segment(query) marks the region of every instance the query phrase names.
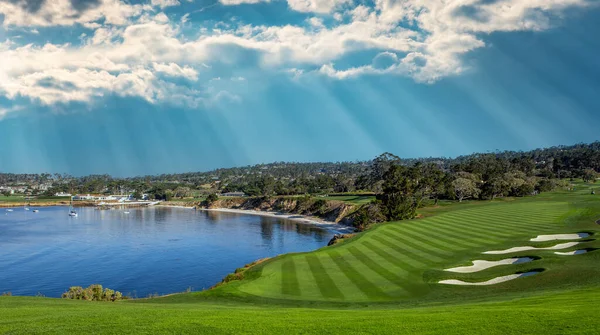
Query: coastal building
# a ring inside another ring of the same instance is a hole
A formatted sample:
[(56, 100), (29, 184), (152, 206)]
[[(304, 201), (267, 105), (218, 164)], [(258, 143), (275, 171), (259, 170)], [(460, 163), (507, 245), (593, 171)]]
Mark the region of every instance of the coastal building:
[(15, 190), (10, 187), (0, 186), (0, 192), (4, 192), (8, 191), (8, 193), (12, 195), (13, 194), (15, 193)]
[(125, 195), (121, 194), (122, 195), (110, 195), (111, 199), (107, 199), (109, 200), (124, 201), (131, 201), (135, 200), (132, 194)]
[(88, 194), (87, 195), (77, 194), (73, 197), (74, 202), (75, 201), (91, 201), (96, 200), (96, 196)]
[(70, 197), (73, 195), (70, 193), (59, 192), (54, 194), (56, 195), (54, 196), (59, 197)]

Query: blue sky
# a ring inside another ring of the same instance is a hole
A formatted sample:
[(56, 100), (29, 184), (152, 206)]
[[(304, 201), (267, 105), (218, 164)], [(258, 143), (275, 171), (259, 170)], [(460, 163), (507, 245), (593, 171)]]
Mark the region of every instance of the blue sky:
[(337, 161), (370, 159), (386, 150), (403, 157), (448, 156), (507, 149), (519, 150), (597, 140), (600, 121), (600, 43), (598, 39), (600, 7), (596, 1), (582, 0), (419, 0), (398, 1), (302, 0), (231, 0), (209, 1), (167, 0), (135, 1), (105, 0), (0, 0), (0, 172), (65, 172), (77, 175), (103, 173), (121, 176), (207, 170), (215, 168), (278, 161)]

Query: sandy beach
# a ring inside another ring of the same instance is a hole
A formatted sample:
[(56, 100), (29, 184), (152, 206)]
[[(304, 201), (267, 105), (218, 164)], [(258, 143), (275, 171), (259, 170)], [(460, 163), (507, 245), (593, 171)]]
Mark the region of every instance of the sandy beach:
[(219, 212), (252, 215), (257, 215), (285, 219), (299, 222), (301, 223), (314, 225), (334, 233), (346, 234), (346, 233), (354, 233), (354, 227), (352, 227), (336, 223), (325, 221), (318, 218), (295, 214), (250, 210), (221, 208), (207, 209), (199, 208), (199, 210)]

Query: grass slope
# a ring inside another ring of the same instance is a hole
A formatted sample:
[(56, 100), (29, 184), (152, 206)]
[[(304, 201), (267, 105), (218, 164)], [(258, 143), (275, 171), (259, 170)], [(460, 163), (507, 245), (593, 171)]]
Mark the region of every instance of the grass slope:
[[(538, 282), (551, 275), (553, 268), (562, 264), (565, 258), (548, 251), (529, 251), (506, 255), (481, 255), (483, 251), (524, 245), (547, 246), (557, 242), (533, 243), (528, 240), (538, 235), (580, 231), (564, 224), (563, 216), (576, 214), (577, 210), (572, 208), (565, 201), (528, 201), (491, 203), (461, 209), (418, 220), (385, 224), (378, 227), (354, 240), (336, 247), (324, 248), (316, 252), (283, 256), (264, 265), (258, 278), (237, 284), (237, 290), (251, 295), (279, 299), (292, 299), (320, 301), (372, 302), (377, 301), (393, 301), (419, 298), (448, 289), (437, 284), (438, 280), (452, 278), (475, 281), (481, 281), (504, 275), (536, 268), (548, 269), (536, 278), (523, 279), (518, 282)], [(492, 260), (512, 257), (514, 256), (537, 256), (542, 259), (526, 264), (507, 265), (471, 274), (459, 274), (443, 272), (445, 268), (468, 264), (471, 260), (484, 258)], [(511, 287), (518, 289), (521, 283), (513, 282), (488, 288), (468, 289), (473, 292), (504, 290)], [(581, 257), (595, 256), (590, 253)]]
[(563, 334), (568, 333), (593, 334), (597, 325), (598, 307), (593, 303), (600, 300), (600, 290), (595, 289), (549, 294), (510, 301), (491, 303), (473, 303), (461, 305), (403, 309), (385, 308), (324, 309), (320, 308), (283, 308), (266, 306), (216, 304), (204, 302), (192, 303), (99, 303), (28, 297), (0, 297), (0, 333), (21, 334), (43, 333), (50, 334), (85, 333), (90, 334), (258, 334), (272, 333), (279, 334), (317, 334), (321, 333), (358, 334), (386, 333), (391, 334), (432, 334), (436, 333), (453, 334)]
[[(594, 234), (579, 245), (562, 251), (600, 247), (597, 238), (600, 232), (595, 222), (600, 216), (600, 197), (590, 195), (589, 185), (578, 184), (577, 191), (558, 192), (532, 198), (446, 205), (422, 210), (423, 219), (384, 224), (343, 243), (308, 253), (282, 255), (248, 270), (245, 280), (232, 282), (213, 290), (131, 302), (97, 303), (26, 297), (0, 297), (0, 332), (23, 333), (97, 332), (102, 333), (379, 333), (487, 333), (496, 334), (519, 333), (590, 333), (600, 325), (598, 319), (600, 295), (600, 250), (574, 256), (558, 256), (553, 251), (535, 250), (503, 255), (483, 255), (481, 252), (528, 245), (540, 247), (551, 246), (565, 241), (529, 242), (539, 234), (587, 232)], [(535, 256), (536, 260), (529, 263), (504, 265), (469, 274), (446, 272), (445, 268), (468, 265), (475, 259), (496, 260), (518, 256)], [(437, 284), (441, 279), (458, 279), (466, 281), (480, 281), (533, 269), (544, 269), (540, 274), (490, 286), (471, 287)]]

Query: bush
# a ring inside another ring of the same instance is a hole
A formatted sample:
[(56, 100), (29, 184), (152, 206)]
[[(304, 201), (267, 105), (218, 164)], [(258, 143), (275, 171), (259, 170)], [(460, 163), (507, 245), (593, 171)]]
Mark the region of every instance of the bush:
[(218, 196), (214, 193), (212, 193), (208, 195), (206, 199), (207, 203), (212, 203), (218, 200)]
[(311, 212), (318, 215), (324, 215), (327, 210), (327, 201), (323, 199), (317, 199), (312, 205), (310, 209)]
[(121, 292), (110, 289), (109, 288), (103, 289), (102, 285), (97, 284), (93, 284), (86, 288), (80, 286), (76, 286), (70, 287), (68, 291), (62, 294), (63, 299), (83, 300), (94, 301), (110, 301), (123, 300), (128, 298), (123, 296)]
[(385, 215), (382, 212), (379, 203), (375, 201), (368, 204), (361, 206), (352, 216), (352, 225), (360, 231), (364, 230), (371, 224), (385, 221), (386, 219)]

